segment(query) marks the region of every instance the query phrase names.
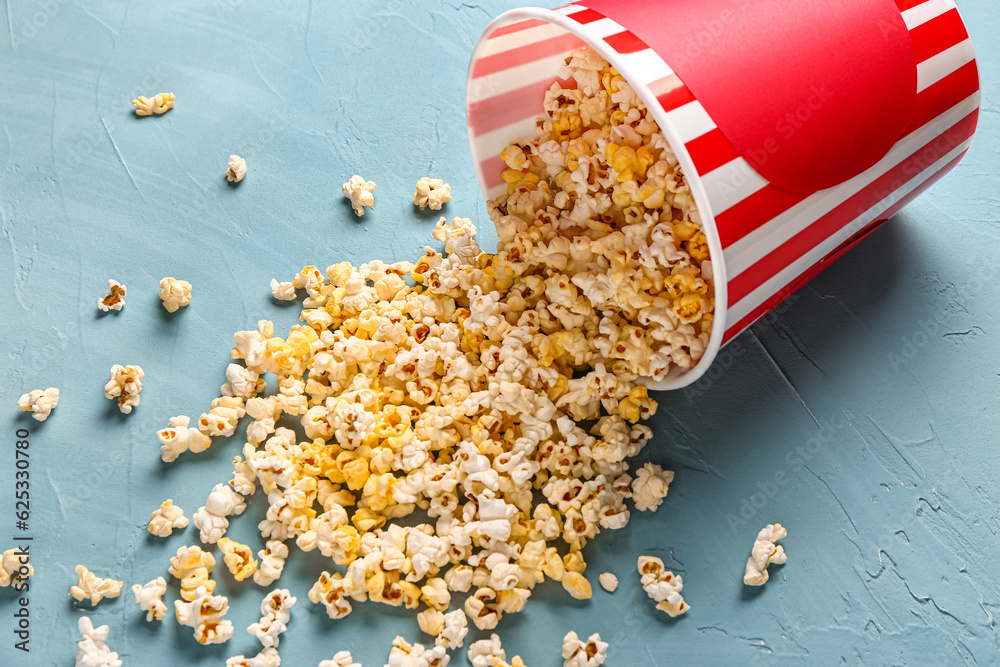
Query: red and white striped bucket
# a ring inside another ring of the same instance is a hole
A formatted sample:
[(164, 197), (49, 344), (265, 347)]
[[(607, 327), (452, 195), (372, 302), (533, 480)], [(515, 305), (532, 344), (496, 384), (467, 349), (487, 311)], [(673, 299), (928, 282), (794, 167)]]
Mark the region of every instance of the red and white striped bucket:
[(966, 153), (976, 129), (981, 98), (974, 48), (953, 0), (845, 0), (835, 3), (790, 3), (779, 0), (584, 0), (553, 10), (526, 8), (505, 12), (486, 28), (473, 53), (467, 79), (467, 117), (471, 150), (484, 197), (491, 198), (505, 192), (500, 151), (517, 137), (534, 137), (534, 118), (544, 114), (543, 97), (568, 53), (587, 44), (611, 63), (643, 98), (678, 157), (700, 211), (716, 278), (716, 318), (712, 339), (700, 364), (685, 372), (678, 370), (651, 388), (676, 389), (694, 382), (707, 370), (720, 347), (758, 320), (959, 163)]

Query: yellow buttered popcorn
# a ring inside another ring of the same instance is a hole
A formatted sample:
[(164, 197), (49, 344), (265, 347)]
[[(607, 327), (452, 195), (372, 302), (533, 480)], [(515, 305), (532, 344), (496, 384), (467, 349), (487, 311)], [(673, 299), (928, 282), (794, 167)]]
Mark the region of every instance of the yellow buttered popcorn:
[(140, 95), (137, 99), (133, 100), (132, 104), (136, 111), (136, 115), (141, 116), (160, 115), (167, 112), (174, 107), (175, 95), (171, 92), (155, 94), (151, 99)]
[(218, 544), (223, 554), (223, 561), (235, 579), (240, 582), (251, 576), (257, 571), (259, 562), (253, 558), (253, 551), (247, 546), (224, 537), (219, 539)]

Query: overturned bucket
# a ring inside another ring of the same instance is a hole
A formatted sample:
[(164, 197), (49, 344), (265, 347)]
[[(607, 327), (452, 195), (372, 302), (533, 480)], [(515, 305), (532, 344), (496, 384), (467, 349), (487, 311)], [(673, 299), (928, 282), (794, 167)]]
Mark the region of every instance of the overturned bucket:
[(967, 152), (976, 129), (981, 98), (975, 52), (953, 0), (847, 0), (837, 3), (786, 3), (775, 0), (645, 0), (586, 0), (554, 10), (525, 8), (507, 11), (488, 25), (472, 54), (467, 81), (467, 118), (471, 150), (483, 195), (489, 199), (504, 193), (502, 149), (518, 137), (534, 135), (535, 118), (544, 115), (543, 97), (570, 51), (588, 45), (613, 65), (639, 94), (675, 152), (699, 209), (715, 273), (715, 327), (703, 358), (690, 370), (675, 368), (663, 381), (646, 383), (657, 389), (677, 389), (698, 380), (724, 345), (763, 316), (956, 166)]

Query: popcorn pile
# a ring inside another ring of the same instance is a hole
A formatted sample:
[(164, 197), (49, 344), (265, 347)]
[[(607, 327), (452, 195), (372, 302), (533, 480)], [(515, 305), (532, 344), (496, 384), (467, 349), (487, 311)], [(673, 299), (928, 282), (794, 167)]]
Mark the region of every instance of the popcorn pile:
[(544, 291), (549, 326), (565, 329), (553, 346), (555, 354), (569, 354), (579, 363), (588, 356), (597, 357), (620, 378), (631, 379), (643, 375), (662, 380), (673, 368), (692, 368), (703, 355), (712, 333), (714, 302), (713, 270), (699, 214), (677, 159), (642, 100), (617, 71), (592, 50), (575, 50), (558, 76), (575, 80), (576, 88), (565, 88), (557, 81), (545, 94), (544, 108), (548, 116), (536, 120), (536, 138), (518, 140), (500, 153), (508, 168), (503, 173), (508, 193), (487, 203), (500, 238), (495, 264), (527, 286)]

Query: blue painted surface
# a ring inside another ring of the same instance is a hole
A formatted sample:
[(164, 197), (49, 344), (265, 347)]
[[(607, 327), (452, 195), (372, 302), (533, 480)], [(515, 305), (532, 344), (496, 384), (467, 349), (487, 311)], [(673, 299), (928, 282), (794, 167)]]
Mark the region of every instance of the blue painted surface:
[[(0, 665), (72, 665), (79, 611), (66, 596), (78, 561), (132, 585), (165, 573), (167, 556), (198, 538), (193, 527), (164, 541), (143, 531), (151, 510), (169, 496), (191, 514), (229, 470), (238, 442), (217, 442), (207, 454), (162, 465), (153, 433), (175, 414), (200, 414), (222, 384), (232, 333), (266, 316), (286, 331), (299, 311), (272, 302), (266, 285), (271, 277), (287, 278), (304, 264), (412, 258), (430, 238), (434, 217), (415, 214), (409, 200), (415, 180), (427, 174), (447, 179), (456, 195), (445, 212), (475, 217), (489, 246), (494, 240), (468, 156), (463, 114), (464, 73), (472, 45), (486, 22), (516, 1), (428, 4), (272, 2), (268, 9), (241, 0), (157, 3), (7, 0), (0, 22), (0, 338), (0, 546), (13, 535), (14, 431), (30, 428), (33, 556), (30, 656), (12, 650), (15, 595), (0, 589)], [(1000, 392), (998, 198), (1000, 21), (989, 0), (965, 0), (963, 9), (978, 47), (986, 99), (978, 138), (966, 160), (952, 174), (804, 289), (774, 318), (741, 337), (716, 362), (729, 367), (701, 391), (661, 395), (654, 442), (642, 456), (678, 471), (668, 502), (654, 515), (633, 513), (632, 524), (589, 545), (590, 574), (614, 570), (623, 582), (617, 593), (577, 603), (549, 584), (538, 589), (524, 613), (505, 618), (500, 627), (506, 648), (533, 666), (559, 664), (560, 637), (571, 629), (611, 641), (611, 665), (735, 664), (991, 665), (1000, 656), (1000, 506), (997, 397)], [(330, 621), (304, 598), (324, 559), (297, 552), (280, 580), (301, 598), (280, 649), (285, 666), (312, 665), (346, 647), (367, 667), (384, 664), (393, 635), (421, 640), (411, 613), (367, 604), (343, 621)], [(226, 646), (202, 648), (177, 623), (147, 624), (129, 592), (96, 608), (93, 619), (111, 626), (110, 645), (131, 665), (221, 664), (229, 654), (257, 652), (257, 642), (242, 629), (257, 617), (261, 593), (221, 573), (220, 591), (230, 594), (237, 634)], [(641, 553), (660, 554), (683, 578), (691, 612), (676, 622), (653, 610), (633, 572)], [(747, 591), (740, 579), (756, 530), (773, 520), (788, 526), (788, 561), (762, 590)], [(101, 392), (113, 363), (140, 363), (146, 371), (141, 406), (122, 417)], [(13, 407), (21, 392), (52, 385), (62, 388), (61, 404), (48, 422), (38, 425)], [(357, 221), (338, 190), (353, 172), (378, 182), (375, 210)], [(156, 282), (167, 274), (194, 283), (191, 307), (172, 317), (159, 307)], [(177, 94), (177, 108), (161, 118), (135, 118), (130, 99), (166, 90)], [(121, 314), (98, 315), (95, 304), (110, 276), (128, 284), (128, 304)], [(258, 545), (259, 500), (231, 528), (232, 537)], [(246, 181), (234, 189), (221, 176), (232, 151), (248, 161)]]

